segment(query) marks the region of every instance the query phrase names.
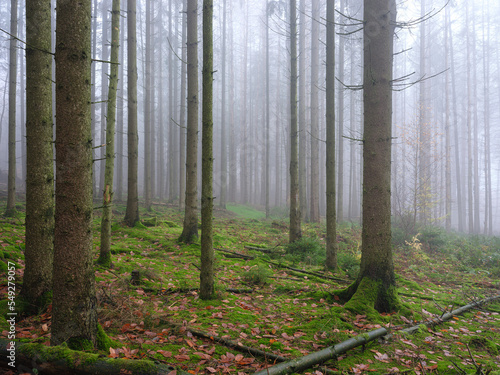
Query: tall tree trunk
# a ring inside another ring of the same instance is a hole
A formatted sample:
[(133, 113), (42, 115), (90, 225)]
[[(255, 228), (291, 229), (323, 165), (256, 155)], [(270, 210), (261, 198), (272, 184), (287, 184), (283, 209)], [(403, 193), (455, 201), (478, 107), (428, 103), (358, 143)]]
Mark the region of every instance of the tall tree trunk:
[(197, 27), (197, 0), (187, 0), (187, 91), (187, 128), (186, 151), (186, 186), (185, 211), (183, 231), (180, 237), (181, 242), (190, 243), (198, 236), (197, 194), (197, 184), (198, 128), (198, 61), (197, 46), (198, 42)]
[(305, 0), (300, 0), (300, 14), (299, 18), (300, 22), (299, 43), (299, 51), (301, 51), (298, 58), (299, 70), (298, 94), (299, 96), (298, 100), (299, 141), (299, 202), (301, 214), (303, 220), (309, 220), (308, 213), (307, 186), (306, 182), (307, 176), (306, 161), (307, 157), (306, 152), (306, 136), (307, 132), (306, 125), (306, 74), (305, 45), (306, 23), (306, 11)]
[(153, 0), (146, 1), (146, 14), (145, 37), (146, 41), (145, 50), (145, 79), (144, 120), (144, 191), (145, 207), (149, 212), (151, 209), (152, 199), (151, 195), (152, 191), (151, 183), (152, 169), (151, 137), (152, 121), (151, 115), (152, 109), (151, 94), (152, 90), (151, 85), (151, 78), (152, 74), (151, 67), (152, 48), (151, 37), (151, 4)]
[[(451, 82), (452, 86), (453, 125), (454, 139), (455, 146), (454, 151), (455, 160), (456, 190), (457, 211), (458, 223), (458, 228), (459, 232), (463, 232), (465, 229), (465, 206), (462, 182), (462, 175), (460, 157), (459, 128), (457, 109), (456, 80), (452, 78)], [(450, 59), (451, 71), (451, 76), (455, 77), (454, 49), (453, 46), (453, 37), (451, 25), (450, 15), (448, 11), (447, 16), (447, 32), (449, 36)]]
[(92, 175), (91, 94), (91, 0), (70, 1), (57, 0), (56, 70), (56, 110), (57, 114), (56, 131), (56, 201), (54, 251), (52, 328), (51, 345), (59, 345), (65, 343), (72, 349), (88, 349), (96, 346), (97, 326), (97, 318), (93, 253), (92, 221), (93, 215)]
[[(339, 129), (338, 150), (338, 182), (337, 197), (338, 203), (337, 207), (338, 219), (341, 222), (344, 218), (344, 137), (344, 88), (340, 84), (337, 91), (338, 95), (338, 124)], [(339, 41), (339, 59), (338, 64), (339, 72), (338, 74), (340, 82), (344, 82), (345, 46), (345, 36), (340, 34)], [(344, 15), (345, 9), (345, 0), (341, 0), (340, 5), (340, 13)]]
[(270, 10), (266, 9), (266, 18), (267, 24), (265, 25), (266, 51), (266, 102), (265, 106), (266, 110), (265, 131), (265, 145), (266, 149), (265, 170), (265, 206), (266, 218), (270, 218), (270, 69), (269, 46), (269, 11)]
[(470, 42), (469, 21), (469, 3), (465, 3), (466, 17), (466, 40), (467, 62), (467, 154), (468, 156), (467, 171), (468, 213), (468, 226), (469, 234), (474, 234), (474, 205), (473, 198), (474, 200), (473, 187), (473, 164), (472, 143), (473, 139), (472, 130), (472, 115), (473, 111), (472, 96), (472, 79), (471, 74), (472, 74)]
[(17, 40), (16, 38), (18, 26), (18, 0), (11, 0), (11, 12), (10, 31), (11, 37), (10, 42), (9, 77), (9, 106), (8, 139), (8, 187), (7, 204), (5, 214), (5, 216), (10, 217), (14, 216), (16, 212), (15, 202), (16, 200), (16, 145), (16, 106), (17, 72)]
[(202, 112), (202, 186), (201, 209), (201, 260), (200, 283), (200, 298), (205, 299), (209, 299), (213, 297), (214, 293), (214, 260), (213, 237), (213, 145), (213, 128), (212, 107), (213, 85), (213, 0), (203, 0), (203, 72), (202, 76), (203, 80), (202, 89), (203, 93)]
[(248, 78), (248, 36), (249, 32), (248, 7), (248, 1), (246, 5), (245, 26), (243, 45), (244, 51), (243, 53), (242, 66), (243, 83), (241, 87), (242, 93), (242, 111), (240, 114), (240, 119), (242, 130), (242, 135), (240, 138), (243, 144), (241, 148), (240, 159), (241, 164), (240, 175), (241, 203), (247, 204), (249, 200), (249, 177), (248, 164), (249, 152), (248, 148), (249, 142), (247, 131), (248, 126), (247, 121), (247, 110), (248, 102), (247, 104)]
[[(97, 147), (96, 125), (97, 121), (97, 113), (96, 85), (96, 64), (92, 64), (91, 71), (92, 86), (91, 93), (92, 107), (91, 111), (92, 133), (92, 138), (94, 147)], [(92, 58), (97, 60), (97, 38), (98, 2), (97, 0), (93, 0), (92, 23)], [(96, 172), (96, 163), (94, 162), (92, 166), (93, 184), (93, 193), (96, 198), (100, 197), (98, 195), (99, 190), (97, 186), (97, 179), (98, 175)], [(93, 158), (95, 161), (98, 148), (93, 150)]]
[[(444, 89), (445, 95), (445, 219), (445, 227), (447, 231), (451, 231), (451, 204), (452, 200), (451, 193), (451, 156), (450, 152), (451, 148), (450, 114), (450, 100), (449, 96), (450, 92), (449, 89), (450, 77), (449, 70), (446, 70), (445, 77), (445, 85)], [(447, 26), (449, 8), (447, 7), (445, 11), (445, 66), (449, 67), (449, 51), (448, 28), (448, 24)]]
[[(472, 18), (472, 28), (471, 32), (472, 36), (472, 54), (473, 84), (472, 82), (473, 118), (474, 123), (473, 128), (473, 170), (474, 188), (473, 192), (474, 198), (474, 233), (479, 235), (481, 226), (480, 219), (480, 188), (479, 167), (479, 134), (478, 136), (479, 128), (478, 112), (477, 79), (476, 36), (475, 28), (476, 30), (476, 21), (473, 13)], [(486, 102), (489, 98), (485, 97), (484, 99)], [(476, 7), (473, 7), (473, 12), (474, 10)]]
[(124, 23), (126, 19), (122, 17), (120, 32), (120, 54), (119, 61), (123, 61), (119, 66), (118, 88), (117, 105), (117, 158), (116, 188), (115, 201), (121, 202), (123, 197), (123, 170), (124, 148), (124, 72), (125, 30)]
[[(101, 109), (100, 130), (101, 130), (100, 141), (99, 176), (99, 190), (97, 195), (104, 193), (105, 168), (106, 152), (106, 125), (108, 92), (107, 88), (108, 68), (108, 63), (101, 63), (101, 101), (100, 105)], [(105, 61), (109, 61), (108, 40), (108, 22), (109, 0), (103, 0), (101, 4), (102, 8), (102, 23), (101, 60)]]
[(317, 223), (320, 221), (319, 203), (319, 121), (318, 115), (319, 109), (319, 94), (318, 90), (319, 82), (319, 18), (319, 0), (312, 0), (312, 18), (311, 41), (311, 99), (310, 103), (311, 107), (311, 168), (310, 191), (310, 221)]
[[(487, 1), (485, 6), (483, 2), (483, 60), (484, 82), (484, 125), (485, 129), (484, 140), (484, 146), (485, 158), (484, 162), (485, 174), (485, 206), (484, 229), (484, 235), (492, 235), (493, 228), (492, 217), (492, 193), (491, 170), (491, 145), (490, 136), (491, 132), (490, 125), (490, 103), (488, 99), (489, 98), (490, 88), (490, 49), (488, 45), (490, 38), (490, 22), (489, 1)], [(485, 23), (484, 16), (487, 12), (487, 19)]]
[(359, 278), (341, 294), (349, 300), (344, 307), (358, 312), (373, 308), (380, 312), (394, 311), (398, 304), (392, 255), (391, 236), (391, 190), (392, 97), (393, 39), (396, 16), (396, 0), (364, 0), (364, 73), (363, 94), (364, 98), (363, 201), (362, 254)]
[(326, 47), (327, 51), (326, 58), (326, 154), (326, 203), (327, 207), (326, 220), (326, 262), (325, 264), (326, 268), (334, 270), (337, 266), (336, 210), (335, 177), (335, 22), (335, 0), (327, 0), (327, 24)]
[(226, 38), (227, 40), (226, 29), (227, 20), (226, 13), (226, 0), (223, 0), (222, 33), (222, 74), (221, 97), (221, 172), (220, 174), (221, 178), (220, 185), (221, 183), (220, 200), (220, 207), (226, 209), (227, 193), (227, 150), (226, 109)]
[[(25, 95), (26, 91), (25, 74), (25, 67), (24, 50), (21, 49), (19, 52), (20, 66), (20, 123), (21, 137), (20, 141), (21, 145), (21, 176), (22, 186), (26, 187), (26, 166), (27, 162), (26, 147), (26, 99)], [(24, 27), (24, 18), (21, 14), (19, 26), (19, 30), (18, 34), (22, 36), (22, 31)]]
[(161, 202), (163, 200), (165, 191), (165, 171), (166, 167), (165, 162), (165, 132), (164, 111), (164, 107), (163, 103), (164, 99), (163, 90), (163, 65), (164, 67), (163, 58), (163, 50), (164, 46), (161, 34), (163, 30), (163, 5), (160, 1), (158, 16), (158, 23), (154, 22), (158, 27), (154, 35), (159, 36), (157, 42), (159, 45), (158, 89), (157, 93), (158, 101), (158, 143), (157, 150), (158, 148), (157, 171), (158, 175), (157, 184), (158, 196)]
[[(169, 48), (169, 54), (168, 58), (169, 64), (169, 110), (169, 120), (168, 124), (169, 130), (169, 145), (168, 150), (169, 160), (173, 161), (175, 153), (174, 149), (175, 147), (175, 123), (170, 119), (174, 118), (173, 114), (174, 110), (173, 100), (174, 98), (173, 91), (174, 93), (173, 86), (174, 77), (173, 68), (173, 64), (174, 58), (172, 48)], [(168, 188), (169, 194), (169, 201), (173, 201), (175, 198), (175, 180), (177, 177), (175, 174), (175, 167), (173, 162), (170, 161), (168, 171), (169, 169), (169, 184)], [(168, 33), (170, 38), (172, 38), (172, 0), (169, 0), (169, 26)]]
[(111, 240), (112, 210), (113, 192), (114, 165), (115, 151), (115, 127), (118, 74), (119, 33), (120, 19), (120, 0), (113, 0), (112, 6), (111, 39), (111, 53), (110, 58), (111, 64), (110, 71), (108, 95), (106, 126), (106, 155), (105, 174), (103, 196), (103, 211), (101, 225), (101, 234), (100, 253), (98, 263), (106, 267), (111, 267), (111, 250), (110, 252)]
[(186, 1), (183, 0), (182, 25), (182, 60), (181, 71), (180, 110), (180, 153), (179, 178), (180, 176), (179, 185), (179, 209), (183, 210), (185, 206), (185, 199), (186, 169), (186, 133), (185, 129), (186, 105), (186, 72), (187, 64), (185, 63), (186, 59)]
[(128, 151), (128, 178), (127, 205), (125, 217), (125, 221), (128, 226), (134, 226), (139, 220), (138, 183), (138, 140), (137, 117), (137, 48), (136, 18), (137, 10), (136, 0), (127, 0), (127, 10), (128, 14), (127, 21), (127, 34), (128, 38), (127, 49), (128, 100), (128, 129), (127, 133)]
[(24, 299), (29, 301), (32, 312), (37, 313), (39, 309), (43, 308), (52, 289), (52, 271), (54, 231), (54, 184), (53, 161), (52, 84), (52, 56), (42, 51), (52, 51), (51, 40), (51, 8), (50, 3), (43, 0), (29, 1), (26, 5), (26, 65), (27, 83), (26, 87), (27, 111), (27, 169), (26, 192), (26, 229), (25, 268), (21, 293)]
[(296, 0), (290, 0), (290, 62), (291, 66), (290, 73), (290, 159), (290, 215), (289, 242), (292, 243), (301, 238), (301, 219), (299, 203), (298, 157), (298, 139), (297, 116), (297, 39)]

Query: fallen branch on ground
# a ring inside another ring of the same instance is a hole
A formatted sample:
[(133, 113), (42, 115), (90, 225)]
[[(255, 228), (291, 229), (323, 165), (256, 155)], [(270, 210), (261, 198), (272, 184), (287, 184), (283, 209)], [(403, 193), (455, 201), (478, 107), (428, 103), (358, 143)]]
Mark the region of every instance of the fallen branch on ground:
[(252, 260), (256, 257), (234, 252), (228, 250), (217, 248), (215, 248), (215, 250), (226, 253), (226, 255), (224, 256), (231, 258), (241, 258), (247, 260)]
[(194, 336), (201, 338), (208, 339), (243, 353), (252, 354), (250, 355), (256, 356), (275, 362), (283, 362), (288, 360), (287, 358), (272, 353), (249, 347), (243, 345), (237, 342), (230, 340), (225, 339), (215, 335), (212, 335), (208, 333), (184, 326), (180, 324), (169, 321), (163, 321), (159, 322), (176, 328), (180, 330), (184, 330), (190, 332)]

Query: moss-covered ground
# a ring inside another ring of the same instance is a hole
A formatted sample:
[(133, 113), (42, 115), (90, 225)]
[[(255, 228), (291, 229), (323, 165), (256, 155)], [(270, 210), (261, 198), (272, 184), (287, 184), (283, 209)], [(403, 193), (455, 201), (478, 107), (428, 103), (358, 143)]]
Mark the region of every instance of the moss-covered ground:
[[(381, 315), (372, 310), (361, 313), (346, 309), (331, 293), (350, 285), (359, 269), (360, 247), (360, 226), (350, 223), (340, 224), (338, 230), (340, 274), (324, 273), (322, 266), (325, 232), (324, 225), (304, 224), (303, 232), (310, 240), (304, 242), (304, 251), (287, 248), (287, 221), (281, 216), (265, 220), (263, 212), (246, 206), (229, 205), (227, 210), (215, 209), (214, 247), (245, 255), (245, 259), (226, 252), (216, 251), (217, 299), (203, 302), (198, 296), (200, 242), (187, 246), (176, 242), (182, 230), (183, 213), (173, 206), (155, 205), (152, 212), (141, 211), (142, 224), (130, 229), (120, 222), (124, 215), (124, 206), (117, 205), (114, 212), (112, 251), (113, 268), (105, 269), (96, 265), (96, 284), (99, 322), (112, 341), (109, 351), (99, 353), (114, 358), (147, 359), (173, 365), (192, 373), (252, 373), (266, 366), (265, 360), (224, 346), (209, 339), (193, 336), (190, 328), (288, 358), (299, 357), (380, 327), (385, 327), (393, 333), (392, 339), (382, 342), (377, 341), (350, 351), (309, 372), (325, 372), (325, 367), (338, 374), (391, 373), (422, 374), (475, 374), (479, 365), (484, 372), (500, 373), (500, 299), (433, 327), (422, 326), (415, 334), (407, 335), (397, 332), (401, 329), (438, 318), (445, 312), (500, 293), (500, 241), (490, 238), (468, 238), (455, 235), (436, 246), (417, 237), (394, 247), (398, 292), (405, 310)], [(24, 207), (20, 204), (17, 218), (0, 218), (0, 286), (2, 318), (0, 322), (3, 337), (7, 336), (8, 325), (5, 320), (7, 292), (6, 263), (16, 263), (16, 291), (21, 290), (24, 262)], [(44, 312), (18, 321), (16, 336), (26, 341), (48, 345), (51, 325), (51, 305)], [(99, 210), (95, 212), (95, 260), (99, 253)], [(138, 280), (132, 282), (131, 273), (138, 271)], [(306, 274), (285, 267), (312, 272)]]

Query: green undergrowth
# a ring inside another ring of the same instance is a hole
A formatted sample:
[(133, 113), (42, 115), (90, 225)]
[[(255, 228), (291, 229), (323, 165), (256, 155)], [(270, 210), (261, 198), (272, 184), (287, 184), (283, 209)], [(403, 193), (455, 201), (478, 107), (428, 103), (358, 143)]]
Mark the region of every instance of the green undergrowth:
[[(252, 373), (263, 368), (265, 360), (189, 334), (191, 329), (292, 359), (334, 345), (352, 337), (384, 326), (394, 335), (391, 340), (370, 343), (363, 348), (356, 348), (327, 363), (327, 367), (338, 374), (365, 373), (409, 373), (457, 373), (454, 363), (468, 373), (474, 373), (473, 359), (485, 369), (500, 371), (499, 347), (500, 337), (500, 302), (494, 302), (480, 310), (474, 310), (436, 326), (428, 323), (444, 313), (500, 292), (495, 269), (496, 241), (477, 238), (444, 237), (443, 243), (436, 237), (444, 234), (434, 231), (398, 246), (394, 250), (397, 290), (401, 302), (397, 311), (381, 314), (357, 300), (344, 305), (335, 292), (344, 289), (357, 278), (361, 253), (361, 228), (355, 223), (341, 223), (338, 227), (338, 258), (340, 271), (335, 275), (323, 270), (326, 232), (324, 224), (303, 224), (304, 239), (293, 246), (288, 246), (288, 224), (285, 216), (276, 215), (267, 220), (263, 212), (248, 206), (228, 205), (228, 210), (215, 209), (214, 232), (214, 247), (250, 257), (245, 259), (223, 251), (216, 250), (216, 298), (205, 302), (199, 298), (200, 239), (187, 246), (176, 242), (182, 231), (183, 216), (176, 206), (154, 205), (150, 212), (141, 209), (141, 224), (131, 228), (123, 224), (124, 206), (118, 204), (114, 209), (114, 222), (112, 228), (112, 266), (109, 270), (96, 265), (96, 287), (99, 323), (109, 339), (100, 355), (132, 359), (148, 358), (177, 366), (194, 374), (236, 372)], [(24, 267), (24, 214), (21, 206), (17, 218), (1, 218), (0, 262), (14, 261), (20, 270)], [(50, 309), (36, 317), (17, 322), (20, 338), (40, 343), (48, 343), (50, 331)], [(99, 250), (100, 212), (96, 210), (94, 222), (94, 254), (97, 261)], [(420, 328), (414, 335), (403, 335), (397, 331), (418, 324)], [(21, 285), (23, 275), (19, 270), (16, 281)], [(3, 331), (7, 327), (4, 320), (0, 320)], [(0, 309), (4, 318), (7, 310)], [(475, 253), (480, 259), (472, 261)]]

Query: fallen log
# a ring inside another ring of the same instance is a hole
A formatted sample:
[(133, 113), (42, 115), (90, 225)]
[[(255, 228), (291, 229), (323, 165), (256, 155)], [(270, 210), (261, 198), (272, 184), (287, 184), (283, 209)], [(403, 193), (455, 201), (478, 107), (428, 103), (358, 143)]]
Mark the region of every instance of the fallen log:
[(252, 260), (256, 257), (234, 252), (228, 250), (217, 248), (214, 249), (221, 252), (223, 252), (229, 255), (225, 255), (226, 257), (235, 258), (239, 258), (247, 260)]
[(337, 281), (346, 283), (350, 283), (350, 281), (339, 278), (321, 274), (316, 272), (308, 271), (303, 270), (288, 266), (275, 262), (263, 259), (263, 261), (265, 261), (279, 268), (289, 269), (290, 270), (299, 273), (301, 273), (314, 276), (320, 278), (324, 279)]
[[(425, 321), (420, 324), (402, 330), (399, 332), (409, 333), (411, 334), (417, 331), (421, 326), (422, 323), (429, 328), (431, 328), (443, 322), (447, 321), (451, 319), (455, 316), (460, 315), (469, 310), (481, 306), (497, 299), (500, 299), (500, 295), (496, 295), (482, 300), (480, 301), (476, 301), (467, 305), (461, 307), (450, 312), (446, 313), (441, 316)], [(387, 338), (391, 338), (391, 335), (388, 335)]]
[[(256, 373), (253, 375), (282, 375), (305, 370), (335, 357), (344, 352), (378, 338), (382, 338), (385, 340), (392, 338), (393, 334), (389, 334), (385, 328), (380, 328), (357, 336), (340, 343), (317, 352), (276, 365)], [(500, 298), (500, 294), (483, 300), (474, 302), (454, 310), (439, 317), (426, 322), (424, 324), (431, 327), (453, 318), (454, 316), (459, 315), (473, 308), (479, 307), (485, 304)], [(404, 329), (398, 332), (413, 333), (420, 328), (420, 324), (409, 328)]]
[(288, 360), (288, 359), (282, 356), (277, 355), (273, 353), (267, 352), (261, 350), (246, 346), (234, 341), (222, 338), (218, 336), (184, 326), (180, 324), (169, 321), (163, 321), (163, 320), (159, 323), (163, 323), (176, 328), (180, 330), (184, 330), (190, 332), (193, 336), (213, 341), (240, 352), (249, 354), (263, 358), (275, 362), (284, 362)]
[(284, 362), (260, 371), (253, 375), (281, 375), (300, 372), (313, 366), (334, 358), (347, 351), (358, 346), (363, 345), (387, 334), (388, 331), (384, 328), (381, 328), (362, 334), (335, 345), (299, 358), (294, 359), (288, 362)]
[(21, 372), (35, 373), (40, 373), (46, 375), (72, 374), (77, 375), (119, 375), (125, 373), (144, 375), (166, 375), (177, 369), (177, 375), (189, 375), (189, 374), (172, 366), (147, 360), (137, 360), (117, 358), (109, 358), (102, 355), (72, 350), (59, 346), (48, 347), (42, 344), (15, 342), (15, 346), (12, 348), (9, 340), (0, 339), (0, 362), (2, 367)]
[(272, 248), (262, 248), (250, 246), (244, 246), (245, 250), (246, 249), (257, 251), (268, 254), (278, 252), (278, 251)]

